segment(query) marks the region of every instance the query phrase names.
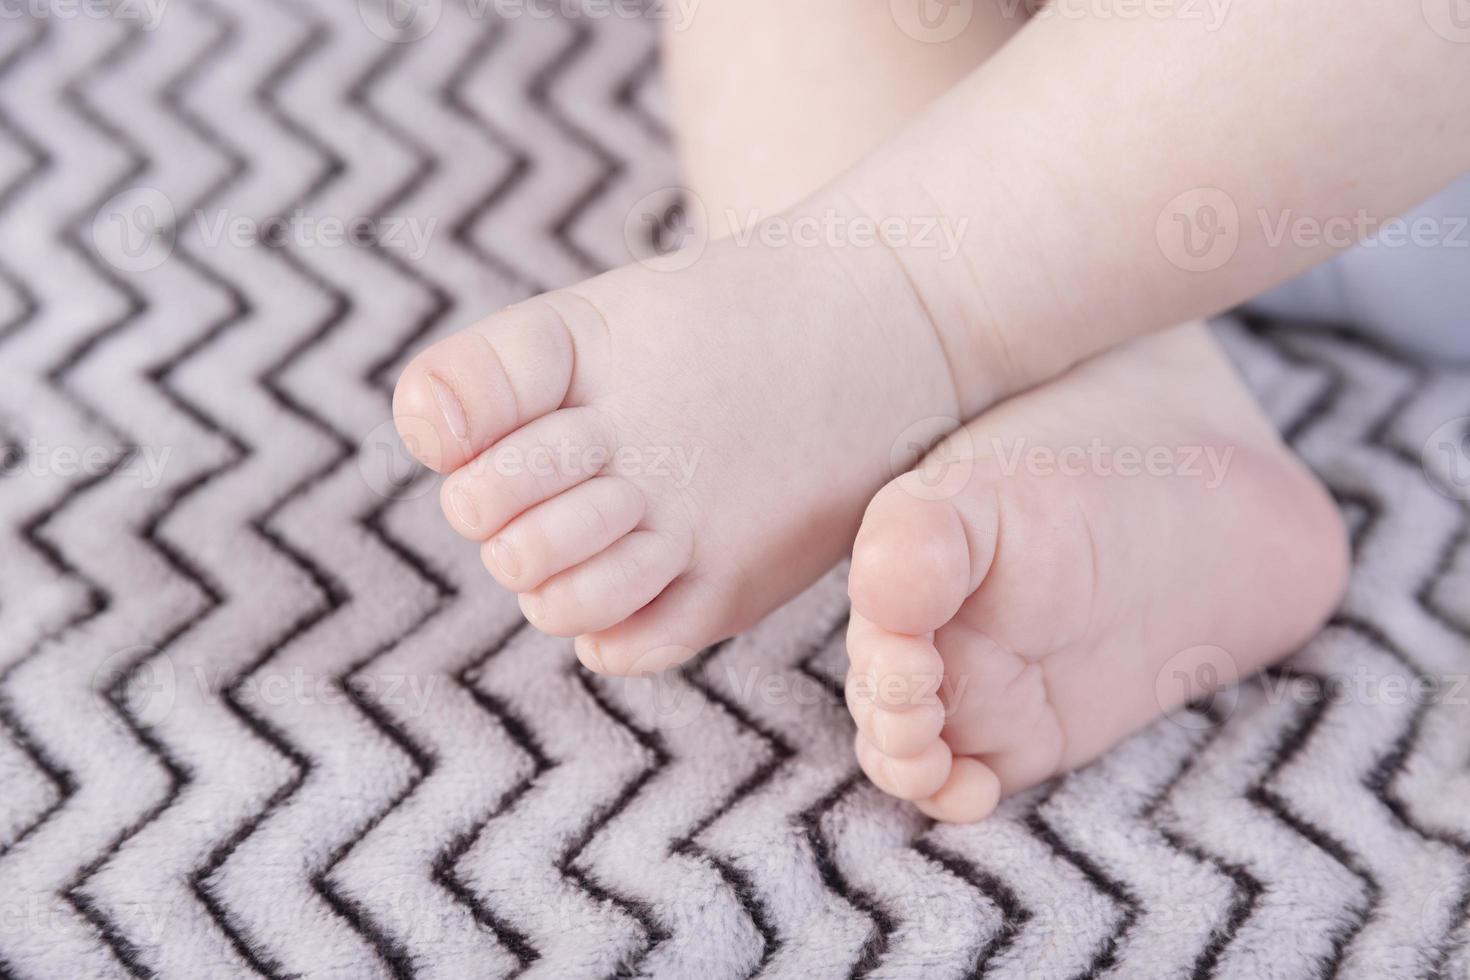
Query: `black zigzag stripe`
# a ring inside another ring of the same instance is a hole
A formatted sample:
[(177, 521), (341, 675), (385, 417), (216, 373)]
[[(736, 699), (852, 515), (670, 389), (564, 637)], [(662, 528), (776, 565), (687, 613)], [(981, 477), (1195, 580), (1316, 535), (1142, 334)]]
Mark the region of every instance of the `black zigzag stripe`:
[(639, 92), (658, 77), (659, 60), (657, 50), (650, 50), (633, 71), (614, 91), (614, 103), (632, 115), (644, 129), (647, 134), (657, 142), (666, 145), (672, 143), (672, 134), (664, 122), (645, 111), (638, 99)]
[[(0, 724), (9, 739), (44, 776), (54, 791), (52, 802), (45, 807), (9, 841), (0, 841), (0, 858), (42, 826), (76, 791), (75, 777), (24, 729), (7, 689), (8, 683), (17, 668), (40, 650), (39, 643), (18, 660), (0, 669)], [(9, 209), (24, 190), (52, 168), (53, 161), (49, 153), (0, 110), (0, 128), (25, 154), (28, 164), (0, 190), (0, 214)], [(20, 527), (20, 537), (65, 578), (81, 579), (79, 573), (61, 553), (36, 533), (53, 511), (47, 510)], [(32, 19), (25, 22), (30, 33), (0, 61), (0, 81), (4, 80), (17, 66), (38, 53), (49, 36), (49, 21)], [(33, 322), (38, 310), (34, 298), (26, 288), (21, 295), (30, 298), (0, 330), (0, 345)], [(77, 622), (83, 621), (105, 606), (105, 598), (93, 583), (87, 583), (88, 598)], [(14, 456), (15, 446), (7, 445), (6, 458), (17, 466), (22, 457)]]
[[(142, 528), (142, 538), (164, 558), (172, 571), (194, 584), (207, 601), (205, 607), (159, 640), (151, 650), (123, 668), (105, 694), (136, 739), (157, 758), (170, 777), (169, 788), (160, 801), (122, 831), (99, 856), (82, 868), (65, 893), (131, 967), (137, 966), (137, 948), (84, 892), (87, 880), (108, 863), (123, 846), (170, 807), (193, 777), (159, 740), (131, 714), (122, 694), (133, 677), (146, 668), (146, 662), (163, 654), (228, 600), (222, 589), (212, 577), (158, 532), (162, 523), (187, 498), (224, 472), (233, 468), (248, 454), (240, 440), (166, 383), (172, 370), (247, 315), (250, 306), (238, 288), (191, 254), (187, 244), (174, 229), (170, 236), (177, 240), (175, 256), (185, 266), (230, 298), (230, 309), (169, 358), (150, 369), (146, 374), (172, 406), (205, 430), (229, 442), (233, 457), (215, 468), (200, 473), (167, 493)], [(233, 43), (237, 25), (205, 0), (196, 0), (197, 7), (215, 23), (215, 32), (175, 76), (165, 82), (159, 101), (196, 135), (229, 160), (228, 172), (185, 210), (204, 207), (238, 178), (244, 167), (240, 157), (216, 133), (182, 109), (178, 94)]]
[[(1411, 382), (1369, 429), (1364, 444), (1383, 450), (1403, 466), (1417, 470), (1421, 462), (1410, 448), (1392, 441), (1389, 436), (1395, 421), (1420, 393), (1425, 370), (1400, 355), (1345, 328), (1334, 332), (1334, 339), (1340, 346), (1361, 348), (1411, 375)], [(1463, 855), (1465, 841), (1448, 834), (1429, 830), (1413, 819), (1406, 806), (1392, 794), (1392, 783), (1405, 765), (1429, 706), (1420, 705), (1412, 715), (1404, 731), (1364, 782), (1405, 827), (1422, 838), (1452, 847)], [(1454, 632), (1470, 639), (1470, 630), (1434, 603), (1438, 581), (1451, 570), (1455, 554), (1470, 532), (1470, 513), (1461, 505), (1459, 526), (1439, 552), (1435, 565), (1413, 593), (1417, 604), (1428, 614)], [(1338, 616), (1333, 624), (1356, 632), (1424, 680), (1433, 680), (1379, 628), (1359, 618)], [(1273, 335), (1270, 342), (1290, 361), (1330, 372), (1337, 380), (1336, 389), (1345, 387), (1340, 368), (1310, 357)], [(1383, 501), (1368, 500), (1369, 518), (1357, 537), (1366, 538), (1385, 506)], [(1438, 946), (1434, 968), (1437, 973), (1445, 968), (1452, 944), (1448, 935)], [(1347, 945), (1362, 925), (1347, 936), (1330, 966), (1334, 973)], [(1361, 924), (1366, 924), (1378, 899), (1376, 884), (1369, 889), (1370, 905)], [(1461, 897), (1457, 911), (1461, 918), (1470, 907), (1470, 890)]]
[[(240, 289), (191, 253), (186, 240), (177, 235), (175, 258), (229, 298), (230, 305), (225, 314), (165, 360), (150, 368), (146, 375), (175, 409), (201, 428), (228, 443), (231, 457), (215, 468), (203, 471), (169, 492), (144, 525), (141, 536), (165, 558), (172, 570), (191, 580), (207, 598), (209, 606), (181, 628), (163, 638), (150, 653), (127, 665), (106, 694), (137, 739), (160, 760), (170, 776), (170, 789), (160, 801), (120, 835), (73, 882), (67, 894), (100, 928), (104, 937), (116, 936), (117, 927), (106, 920), (105, 913), (83, 895), (86, 881), (109, 862), (126, 843), (163, 814), (173, 804), (192, 777), (152, 733), (131, 716), (121, 695), (130, 679), (145, 669), (149, 660), (162, 654), (228, 600), (218, 583), (159, 532), (161, 527), (182, 503), (218, 477), (238, 466), (251, 453), (239, 437), (180, 394), (168, 381), (175, 369), (249, 315), (253, 308)], [(207, 0), (192, 0), (197, 8), (216, 24), (216, 31), (206, 44), (164, 88), (159, 99), (165, 108), (205, 143), (229, 161), (226, 173), (203, 193), (191, 207), (203, 209), (239, 178), (245, 168), (243, 159), (221, 136), (185, 109), (179, 96), (199, 73), (233, 45), (237, 29), (235, 21)]]
[(436, 602), (404, 630), (349, 666), (335, 681), (355, 706), (367, 716), (382, 733), (410, 758), (415, 767), (415, 773), (404, 788), (380, 812), (373, 814), (355, 834), (333, 851), (325, 865), (311, 877), (316, 892), (360, 933), (365, 936), (398, 976), (407, 977), (414, 975), (411, 956), (405, 948), (374, 923), (369, 913), (360, 903), (337, 891), (331, 881), (331, 871), (394, 810), (410, 797), (437, 766), (438, 760), (433, 750), (418, 745), (384, 707), (375, 703), (356, 682), (357, 676), (380, 657), (444, 610), (458, 591), (414, 553), (388, 533), (380, 520), (392, 501), (386, 501), (361, 521), (361, 525), (392, 551), (396, 557), (434, 587)]
[(1225, 921), (1214, 928), (1206, 945), (1195, 962), (1191, 975), (1192, 980), (1207, 980), (1215, 975), (1221, 959), (1244, 925), (1256, 911), (1267, 886), (1242, 866), (1225, 860), (1163, 824), (1157, 818), (1159, 809), (1168, 801), (1176, 788), (1223, 733), (1226, 720), (1211, 706), (1192, 706), (1190, 710), (1195, 710), (1210, 721), (1209, 734), (1182, 763), (1175, 773), (1144, 808), (1143, 818), (1156, 830), (1169, 846), (1230, 879), (1234, 887), (1235, 895)]
[[(97, 904), (83, 891), (83, 886), (119, 844), (174, 800), (189, 776), (185, 768), (169, 755), (166, 749), (130, 715), (123, 694), (138, 664), (134, 664), (119, 674), (104, 694), (130, 732), (162, 765), (170, 781), (162, 799), (143, 814), (141, 821), (124, 828), (100, 855), (83, 865), (61, 893), (97, 929), (105, 944), (131, 974), (149, 978), (153, 973), (142, 961), (139, 947), (124, 935)], [(142, 31), (131, 28), (93, 64), (63, 87), (63, 99), (78, 116), (127, 154), (126, 171), (93, 202), (87, 211), (94, 211), (115, 193), (127, 187), (147, 170), (150, 164), (144, 151), (123, 129), (105, 118), (85, 97), (84, 90), (110, 70), (128, 59), (142, 43)], [(85, 338), (73, 351), (73, 360), (49, 376), (58, 388), (66, 389), (65, 379), (72, 369), (109, 339), (128, 327), (149, 308), (143, 295), (91, 256), (77, 229), (86, 219), (86, 211), (68, 225), (63, 237), (73, 249), (85, 257), (93, 269), (128, 298), (128, 308), (124, 316)], [(164, 637), (166, 644), (190, 627), (187, 620)], [(109, 422), (104, 426), (123, 443), (127, 442)], [(89, 413), (100, 422), (104, 413), (89, 408)], [(168, 551), (158, 552), (168, 561)], [(181, 564), (175, 570), (186, 570)]]
[[(53, 165), (51, 157), (44, 147), (14, 122), (0, 106), (0, 130), (23, 154), (27, 164), (0, 190), (0, 214), (4, 213), (27, 186), (47, 172)], [(38, 309), (38, 301), (28, 285), (6, 267), (0, 264), (0, 277), (18, 298), (18, 309), (14, 316), (0, 326), (0, 343), (34, 319)], [(0, 81), (4, 80), (16, 66), (31, 57), (41, 46), (47, 36), (48, 22), (42, 19), (29, 19), (25, 23), (29, 33), (0, 60)]]
[[(1388, 453), (1403, 466), (1416, 471), (1422, 463), (1411, 448), (1390, 439), (1394, 423), (1419, 394), (1425, 370), (1393, 352), (1370, 343), (1351, 331), (1343, 330), (1335, 337), (1341, 345), (1364, 348), (1414, 376), (1414, 381), (1369, 428), (1365, 443)], [(1450, 846), (1464, 854), (1465, 841), (1454, 836), (1427, 830), (1412, 819), (1406, 807), (1392, 793), (1392, 783), (1404, 766), (1430, 705), (1419, 705), (1395, 745), (1364, 782), (1404, 825), (1420, 836)], [(1439, 581), (1450, 572), (1456, 553), (1470, 535), (1470, 508), (1459, 505), (1460, 523), (1438, 553), (1433, 568), (1412, 593), (1418, 605), (1431, 617), (1458, 634), (1470, 639), (1470, 628), (1456, 620), (1434, 602)], [(1353, 631), (1398, 661), (1423, 681), (1433, 682), (1433, 678), (1414, 662), (1381, 628), (1360, 618), (1339, 615), (1333, 624)], [(1298, 361), (1339, 373), (1335, 367), (1292, 350), (1286, 353)], [(1436, 971), (1443, 969), (1449, 954), (1447, 936), (1437, 956)], [(1372, 501), (1373, 522), (1384, 504)], [(1462, 910), (1470, 907), (1470, 891), (1461, 899)]]
[(573, 35), (567, 44), (552, 60), (529, 79), (526, 91), (530, 103), (543, 113), (576, 145), (597, 160), (600, 168), (590, 185), (574, 196), (572, 202), (550, 226), (551, 237), (590, 274), (602, 271), (600, 262), (576, 244), (571, 234), (572, 229), (587, 209), (598, 200), (624, 170), (624, 165), (589, 134), (565, 117), (556, 106), (549, 93), (557, 78), (571, 68), (591, 45), (593, 38), (592, 30), (581, 20), (568, 20)]
[[(1365, 439), (1366, 444), (1386, 452), (1405, 467), (1417, 472), (1422, 468), (1422, 461), (1414, 448), (1406, 446), (1392, 438), (1392, 426), (1420, 393), (1427, 373), (1426, 369), (1406, 360), (1402, 355), (1370, 342), (1356, 333), (1344, 330), (1336, 334), (1335, 338), (1340, 344), (1365, 349), (1411, 375), (1411, 381), (1405, 390), (1370, 428)], [(1435, 567), (1414, 591), (1414, 599), (1432, 618), (1465, 639), (1470, 640), (1470, 625), (1459, 620), (1437, 604), (1438, 584), (1451, 571), (1456, 555), (1470, 537), (1470, 508), (1462, 504), (1457, 508), (1461, 517), (1458, 528), (1442, 545), (1436, 559)], [(1330, 366), (1297, 353), (1297, 360), (1333, 370)], [(1466, 410), (1470, 412), (1470, 399), (1466, 399)]]
[(993, 937), (979, 950), (969, 976), (974, 979), (984, 977), (993, 963), (1002, 956), (1018, 939), (1032, 915), (1012, 889), (998, 877), (982, 869), (972, 861), (940, 846), (926, 836), (921, 835), (909, 844), (914, 850), (987, 898), (1001, 913), (1001, 924)]
[(489, 928), (499, 941), (516, 959), (518, 965), (512, 976), (518, 975), (539, 959), (541, 954), (531, 940), (488, 907), (456, 873), (457, 863), (475, 844), (491, 821), (510, 810), (546, 772), (558, 765), (546, 752), (527, 724), (515, 714), (503, 700), (482, 690), (476, 682), (483, 667), (528, 627), (521, 619), (504, 635), (455, 674), (455, 678), (478, 706), (495, 720), (511, 739), (533, 762), (533, 771), (507, 791), (485, 815), (465, 831), (451, 839), (435, 858), (432, 873), (433, 880), (469, 909), (475, 921)]
[(1287, 800), (1268, 786), (1274, 777), (1304, 748), (1325, 716), (1329, 706), (1321, 677), (1288, 667), (1275, 667), (1268, 674), (1308, 685), (1314, 691), (1305, 699), (1310, 703), (1301, 711), (1299, 720), (1284, 736), (1265, 772), (1247, 791), (1245, 798), (1268, 812), (1298, 835), (1329, 856), (1362, 881), (1366, 898), (1364, 903), (1349, 910), (1351, 918), (1332, 931), (1332, 950), (1323, 963), (1320, 975), (1330, 977), (1337, 974), (1349, 945), (1368, 923), (1381, 898), (1381, 887), (1374, 877), (1345, 845), (1294, 812)]
[(762, 972), (782, 946), (782, 940), (772, 915), (756, 893), (754, 882), (745, 871), (701, 845), (697, 840), (703, 833), (771, 780), (780, 769), (795, 755), (795, 751), (785, 740), (759, 723), (739, 704), (716, 691), (704, 675), (709, 665), (730, 645), (726, 642), (704, 651), (684, 669), (682, 677), (700, 694), (762, 740), (769, 749), (769, 757), (737, 786), (711, 811), (700, 818), (683, 837), (677, 839), (670, 846), (670, 854), (696, 856), (708, 862), (731, 890), (762, 941), (761, 955), (748, 976), (756, 976)]
[[(1450, 833), (1427, 828), (1414, 818), (1406, 803), (1394, 791), (1394, 783), (1403, 772), (1422, 731), (1425, 719), (1439, 700), (1438, 696), (1419, 699), (1407, 725), (1377, 764), (1364, 776), (1363, 783), (1401, 824), (1421, 838), (1441, 844), (1457, 852), (1470, 871), (1470, 840)], [(1339, 615), (1331, 625), (1354, 632), (1413, 672), (1416, 678), (1438, 694), (1443, 694), (1442, 685), (1413, 661), (1383, 630), (1361, 618)], [(1431, 975), (1441, 975), (1453, 950), (1453, 932), (1470, 908), (1470, 888), (1466, 888), (1456, 903), (1457, 924), (1437, 943)]]
[[(0, 718), (15, 743), (41, 768), (58, 792), (56, 800), (18, 834), (0, 854), (31, 836), (65, 806), (77, 789), (74, 776), (50, 759), (35, 737), (25, 731), (3, 688), (18, 667), (49, 649), (52, 641), (105, 612), (111, 606), (112, 596), (41, 535), (43, 528), (82, 496), (106, 481), (130, 459), (131, 451), (118, 452), (98, 472), (73, 483), (59, 499), (22, 526), (22, 538), (64, 575), (81, 583), (88, 597), (80, 609), (44, 636), (27, 653), (0, 673)], [(127, 307), (119, 318), (108, 322), (68, 350), (45, 374), (47, 382), (86, 418), (107, 432), (117, 445), (127, 444), (126, 438), (102, 418), (102, 414), (68, 387), (66, 380), (72, 369), (102, 340), (123, 329), (147, 307), (138, 293), (103, 264), (83, 243), (76, 229), (96, 208), (133, 179), (143, 166), (143, 157), (130, 147), (128, 169), (98, 197), (66, 222), (59, 237), (101, 279), (126, 298)], [(129, 146), (105, 121), (94, 115), (79, 94), (76, 86), (118, 62), (137, 41), (135, 34), (125, 33), (62, 89), (63, 102), (87, 124), (125, 147)], [(34, 35), (35, 46), (51, 36), (48, 30)], [(7, 62), (12, 66), (18, 59), (18, 54)]]
[(814, 861), (823, 885), (853, 908), (867, 916), (872, 921), (872, 927), (857, 958), (851, 966), (849, 976), (854, 979), (865, 976), (880, 964), (888, 949), (889, 939), (897, 925), (896, 919), (872, 896), (850, 883), (838, 867), (822, 824), (824, 815), (838, 805), (865, 780), (862, 773), (855, 769), (825, 795), (797, 816), (797, 824), (802, 830), (811, 849)]
[[(403, 57), (404, 51), (400, 48), (389, 51), (348, 88), (345, 101), (382, 132), (408, 152), (414, 161), (414, 169), (401, 185), (377, 206), (375, 217), (380, 217), (411, 196), (433, 176), (437, 169), (434, 154), (404, 129), (378, 111), (368, 96), (373, 86), (390, 72), (393, 65)], [(364, 375), (365, 382), (386, 392), (392, 390), (384, 375), (390, 366), (431, 332), (436, 324), (449, 315), (454, 307), (454, 300), (445, 287), (425, 274), (420, 267), (401, 258), (393, 250), (374, 240), (372, 252), (396, 272), (428, 295), (430, 302), (389, 355), (369, 366)]]
[(646, 902), (620, 895), (577, 866), (577, 860), (595, 836), (630, 804), (650, 781), (671, 763), (670, 757), (659, 733), (644, 731), (604, 696), (591, 676), (574, 663), (568, 670), (602, 712), (631, 734), (637, 742), (652, 758), (652, 762), (619, 791), (612, 801), (595, 809), (593, 817), (574, 838), (558, 860), (557, 867), (560, 874), (583, 890), (597, 902), (610, 902), (639, 925), (645, 937), (645, 945), (639, 952), (622, 964), (619, 972), (625, 975), (636, 975), (640, 964), (672, 934)]
[[(408, 567), (433, 587), (437, 597), (435, 604), (406, 629), (348, 667), (336, 684), (348, 692), (351, 701), (378, 730), (410, 758), (416, 770), (406, 786), (381, 811), (372, 815), (358, 833), (338, 847), (311, 880), (316, 892), (355, 929), (364, 936), (399, 978), (413, 975), (410, 953), (380, 928), (361, 904), (338, 892), (331, 884), (330, 873), (351, 850), (414, 792), (437, 764), (432, 750), (418, 745), (387, 709), (356, 693), (355, 678), (406, 636), (412, 634), (444, 609), (456, 590), (409, 549), (388, 535), (380, 520), (388, 505), (387, 501), (359, 523)], [(394, 125), (375, 109), (368, 95), (375, 84), (388, 75), (404, 54), (404, 48), (390, 48), (349, 85), (345, 101), (393, 140), (407, 149), (416, 163), (411, 173), (374, 208), (375, 216), (381, 216), (414, 194), (436, 171), (431, 153), (400, 127)], [(376, 241), (372, 253), (397, 273), (430, 295), (431, 303), (411, 332), (422, 337), (454, 306), (446, 290)], [(371, 370), (363, 380), (372, 385)]]
[[(796, 820), (806, 836), (823, 885), (848, 904), (870, 918), (873, 928), (851, 970), (852, 978), (864, 976), (878, 965), (887, 951), (890, 937), (896, 927), (896, 919), (877, 899), (852, 885), (838, 868), (822, 825), (824, 815), (839, 804), (865, 778), (855, 769), (822, 798), (801, 813)], [(815, 667), (812, 662), (847, 631), (849, 615), (845, 613), (824, 638), (797, 663), (798, 670), (815, 681), (840, 701), (845, 695), (843, 685)]]
[(1093, 978), (1100, 976), (1117, 965), (1119, 952), (1129, 932), (1143, 910), (1141, 902), (1120, 882), (1108, 875), (1087, 855), (1069, 844), (1050, 826), (1040, 812), (1042, 808), (1055, 792), (1055, 788), (1034, 804), (1023, 820), (1029, 832), (1065, 861), (1075, 867), (1092, 887), (1114, 903), (1120, 911), (1115, 928), (1096, 953), (1091, 963), (1079, 977)]
[[(331, 308), (313, 332), (298, 342), (256, 379), (280, 407), (326, 433), (338, 448), (335, 459), (300, 482), (249, 523), (254, 532), (306, 575), (316, 591), (317, 606), (297, 619), (229, 681), (224, 690), (223, 704), (247, 729), (293, 765), (294, 774), (267, 799), (263, 808), (247, 819), (210, 852), (203, 864), (190, 873), (191, 885), (212, 918), (245, 961), (260, 974), (273, 978), (282, 978), (281, 965), (233, 923), (228, 911), (210, 890), (209, 881), (252, 833), (295, 793), (313, 770), (311, 758), (291, 743), (284, 733), (250, 710), (241, 696), (252, 675), (281, 649), (342, 607), (349, 599), (340, 583), (272, 530), (270, 523), (275, 514), (328, 475), (350, 451), (350, 441), (300, 406), (277, 385), (276, 378), (301, 352), (328, 335), (350, 310), (347, 298), (310, 273), (285, 250), (273, 250), (294, 272), (331, 298)], [(287, 118), (276, 104), (276, 90), (324, 44), (324, 31), (319, 23), (311, 25), (251, 93), (254, 99), (277, 126), (301, 140), (318, 154), (323, 163), (307, 188), (287, 209), (307, 201), (342, 170), (342, 162)], [(295, 15), (294, 4), (278, 4)]]
[[(1404, 826), (1422, 838), (1450, 847), (1465, 856), (1467, 841), (1453, 835), (1424, 828), (1392, 792), (1392, 784), (1406, 764), (1430, 706), (1425, 703), (1417, 706), (1404, 731), (1364, 782)], [(1386, 452), (1406, 468), (1419, 469), (1420, 461), (1411, 449), (1389, 439), (1394, 422), (1417, 397), (1424, 372), (1422, 368), (1348, 330), (1340, 330), (1334, 339), (1343, 346), (1363, 348), (1410, 374), (1416, 379), (1371, 426), (1364, 443)], [(1413, 592), (1416, 602), (1429, 616), (1455, 632), (1470, 639), (1470, 631), (1434, 602), (1439, 581), (1450, 572), (1456, 554), (1470, 533), (1470, 508), (1457, 507), (1462, 519), (1437, 556), (1434, 567)], [(1379, 627), (1359, 618), (1339, 615), (1332, 624), (1354, 631), (1411, 671), (1422, 681), (1436, 683)], [(1277, 341), (1278, 347), (1287, 358), (1341, 375), (1335, 365), (1323, 363)], [(1433, 970), (1437, 974), (1444, 972), (1452, 947), (1452, 936), (1446, 936), (1437, 947)], [(1375, 524), (1385, 504), (1370, 500), (1370, 516), (1361, 537)], [(1470, 890), (1465, 891), (1457, 905), (1457, 917), (1462, 923), (1470, 909)]]
[[(451, 226), (451, 238), (462, 248), (491, 270), (530, 293), (544, 292), (548, 287), (533, 276), (518, 269), (506, 258), (481, 246), (472, 235), (482, 218), (503, 201), (509, 198), (535, 167), (530, 155), (465, 99), (464, 88), (474, 70), (495, 52), (508, 36), (509, 30), (504, 21), (493, 21), (451, 74), (439, 93), (441, 103), (451, 112), (463, 119), (484, 136), (488, 142), (508, 155), (511, 163), (505, 175), (486, 190)], [(409, 342), (415, 342), (420, 338), (412, 337)]]
[(845, 700), (845, 690), (843, 682), (814, 667), (814, 661), (820, 656), (847, 631), (850, 619), (850, 612), (846, 612), (833, 626), (823, 639), (813, 646), (811, 650), (798, 661), (796, 667), (803, 674), (817, 683), (840, 703)]

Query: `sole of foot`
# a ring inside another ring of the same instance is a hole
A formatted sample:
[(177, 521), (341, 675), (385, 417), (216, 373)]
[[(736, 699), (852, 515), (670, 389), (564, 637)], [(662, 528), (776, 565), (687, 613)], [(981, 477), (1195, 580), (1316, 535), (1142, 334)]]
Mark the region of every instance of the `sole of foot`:
[(1325, 490), (1282, 443), (1204, 327), (1192, 324), (1109, 353), (1044, 386), (1004, 403), (943, 440), (917, 469), (887, 484), (868, 507), (854, 549), (849, 585), (852, 602), (848, 703), (858, 727), (856, 750), (860, 766), (877, 786), (945, 822), (971, 822), (987, 816), (1002, 798), (1083, 764), (1165, 713), (1269, 664), (1304, 643), (1328, 617), (1346, 584), (1347, 539), (1340, 514)]

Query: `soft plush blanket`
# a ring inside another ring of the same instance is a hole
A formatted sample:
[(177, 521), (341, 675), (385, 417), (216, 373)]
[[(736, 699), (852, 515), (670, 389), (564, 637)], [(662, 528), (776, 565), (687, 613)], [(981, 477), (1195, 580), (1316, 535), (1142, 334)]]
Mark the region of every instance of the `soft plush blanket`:
[(566, 643), (537, 636), (437, 516), (433, 480), (408, 468), (386, 421), (391, 383), (409, 352), (486, 310), (625, 260), (637, 202), (674, 192), (651, 28), (618, 5), (421, 2), (391, 18), (370, 0), (23, 0), (0, 8), (0, 906), (0, 977), (164, 977), (996, 977), (1464, 978), (1470, 975), (1470, 547), (1467, 543), (1469, 372), (1429, 369), (1351, 338), (1263, 324), (1221, 326), (1232, 352), (1296, 448), (1335, 490), (1356, 531), (1356, 570), (1344, 608), (1329, 628), (1284, 667), (1158, 723), (1086, 770), (1011, 800), (980, 826), (935, 827), (858, 776), (840, 691), (846, 606), (841, 568), (760, 627), (662, 680), (608, 681), (581, 671)]

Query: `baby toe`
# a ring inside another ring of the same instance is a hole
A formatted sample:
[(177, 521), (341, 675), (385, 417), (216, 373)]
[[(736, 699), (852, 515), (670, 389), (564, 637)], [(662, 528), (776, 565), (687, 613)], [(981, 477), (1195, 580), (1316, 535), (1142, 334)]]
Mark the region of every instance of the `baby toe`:
[(929, 798), (941, 789), (949, 776), (952, 759), (948, 746), (940, 739), (933, 740), (919, 755), (908, 758), (893, 758), (881, 752), (860, 735), (855, 738), (856, 755), (861, 769), (879, 789), (901, 799), (916, 800)]
[(447, 477), (441, 489), (441, 505), (447, 521), (459, 534), (482, 542), (527, 510), (597, 476), (607, 465), (614, 448), (612, 428), (601, 412), (590, 407), (561, 410), (539, 418), (503, 439)]
[(940, 704), (939, 692), (944, 680), (944, 661), (929, 638), (892, 633), (880, 629), (854, 611), (848, 629), (848, 651), (853, 670), (849, 685), (848, 700), (861, 699), (890, 712), (901, 712)]
[(887, 756), (895, 758), (910, 758), (921, 754), (929, 744), (940, 737), (945, 723), (945, 711), (940, 705), (928, 705), (901, 712), (892, 712), (871, 704), (854, 700), (849, 693), (848, 705), (860, 734), (871, 744)]
[(936, 820), (949, 823), (968, 823), (980, 820), (990, 815), (998, 804), (1001, 791), (1000, 781), (991, 769), (976, 759), (961, 756), (954, 758), (948, 777), (938, 791), (927, 798), (916, 800), (915, 805), (925, 814)]
[(606, 630), (650, 603), (688, 566), (689, 544), (668, 535), (650, 530), (638, 530), (628, 534), (592, 558), (553, 577), (521, 597), (521, 607), (531, 624), (544, 632), (567, 637)]
[(594, 557), (636, 528), (645, 514), (646, 501), (642, 492), (625, 478), (608, 476), (593, 478), (546, 501), (515, 518), (481, 548), (482, 561), (500, 584), (518, 593), (533, 589), (554, 575)]

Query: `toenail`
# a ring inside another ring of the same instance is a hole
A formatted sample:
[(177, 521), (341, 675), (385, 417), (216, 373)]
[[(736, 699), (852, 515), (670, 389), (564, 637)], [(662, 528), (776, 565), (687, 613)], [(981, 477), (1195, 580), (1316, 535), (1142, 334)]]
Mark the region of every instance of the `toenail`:
[(463, 440), (467, 438), (467, 418), (461, 403), (450, 386), (431, 372), (427, 376), (436, 401), (449, 429), (456, 439)]
[(604, 665), (599, 653), (597, 643), (590, 639), (584, 637), (575, 642), (576, 656), (583, 666), (596, 673), (604, 673)]
[(496, 538), (490, 545), (490, 556), (502, 573), (509, 578), (515, 578), (521, 573), (521, 564), (514, 550), (502, 539)]
[(478, 510), (472, 497), (466, 490), (458, 487), (450, 491), (449, 498), (450, 506), (456, 518), (468, 530), (478, 529), (480, 520)]
[(519, 598), (519, 603), (523, 613), (531, 623), (536, 624), (541, 620), (544, 610), (544, 603), (540, 597), (531, 593), (522, 593)]

